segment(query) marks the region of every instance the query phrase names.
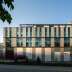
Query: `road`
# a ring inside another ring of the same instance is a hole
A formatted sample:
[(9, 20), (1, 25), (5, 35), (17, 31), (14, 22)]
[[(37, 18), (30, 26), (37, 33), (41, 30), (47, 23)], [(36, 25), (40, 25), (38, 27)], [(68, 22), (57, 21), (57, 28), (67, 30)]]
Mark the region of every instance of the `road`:
[(48, 66), (39, 66), (25, 65), (0, 65), (0, 72), (72, 72), (72, 67), (62, 67)]

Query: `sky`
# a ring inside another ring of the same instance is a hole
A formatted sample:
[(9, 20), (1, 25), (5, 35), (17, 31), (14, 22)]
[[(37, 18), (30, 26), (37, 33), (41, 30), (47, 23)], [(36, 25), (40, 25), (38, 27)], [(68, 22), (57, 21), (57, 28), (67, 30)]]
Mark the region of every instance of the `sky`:
[(15, 0), (14, 4), (14, 8), (15, 7), (13, 11), (10, 12), (13, 18), (12, 23), (10, 25), (6, 22), (3, 23), (0, 19), (0, 42), (3, 42), (3, 37), (2, 39), (3, 35), (3, 27), (9, 26), (8, 27), (12, 26), (17, 27), (15, 26), (19, 26), (19, 24), (58, 24), (56, 23), (60, 24), (61, 22), (61, 24), (66, 23), (72, 20), (72, 0)]

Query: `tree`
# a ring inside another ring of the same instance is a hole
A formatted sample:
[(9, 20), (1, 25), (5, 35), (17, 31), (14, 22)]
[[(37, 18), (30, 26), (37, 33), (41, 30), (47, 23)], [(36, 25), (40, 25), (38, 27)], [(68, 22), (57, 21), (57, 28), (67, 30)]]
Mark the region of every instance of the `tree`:
[(6, 21), (10, 24), (12, 20), (11, 14), (10, 14), (6, 8), (6, 5), (8, 7), (10, 11), (14, 9), (14, 4), (13, 6), (14, 0), (0, 0), (0, 18), (3, 22)]

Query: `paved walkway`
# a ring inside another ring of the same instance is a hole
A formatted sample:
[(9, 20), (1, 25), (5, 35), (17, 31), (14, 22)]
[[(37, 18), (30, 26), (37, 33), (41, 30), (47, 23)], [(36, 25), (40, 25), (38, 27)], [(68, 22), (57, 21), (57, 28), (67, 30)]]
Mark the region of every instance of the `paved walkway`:
[(39, 66), (25, 65), (0, 65), (0, 72), (72, 72), (72, 67), (63, 67), (49, 66)]

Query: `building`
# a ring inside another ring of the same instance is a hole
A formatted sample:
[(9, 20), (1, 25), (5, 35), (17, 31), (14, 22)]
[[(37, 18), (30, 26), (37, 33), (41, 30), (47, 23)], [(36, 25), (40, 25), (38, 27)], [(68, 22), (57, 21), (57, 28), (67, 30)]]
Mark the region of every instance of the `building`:
[(71, 62), (72, 60), (72, 25), (70, 24), (21, 24), (20, 27), (5, 27), (4, 30), (4, 44), (5, 48), (9, 50), (13, 50), (14, 57), (15, 56), (20, 56), (18, 55), (22, 56), (26, 55), (29, 59), (36, 60), (38, 57), (42, 60), (40, 61), (47, 62), (53, 61), (58, 62)]

